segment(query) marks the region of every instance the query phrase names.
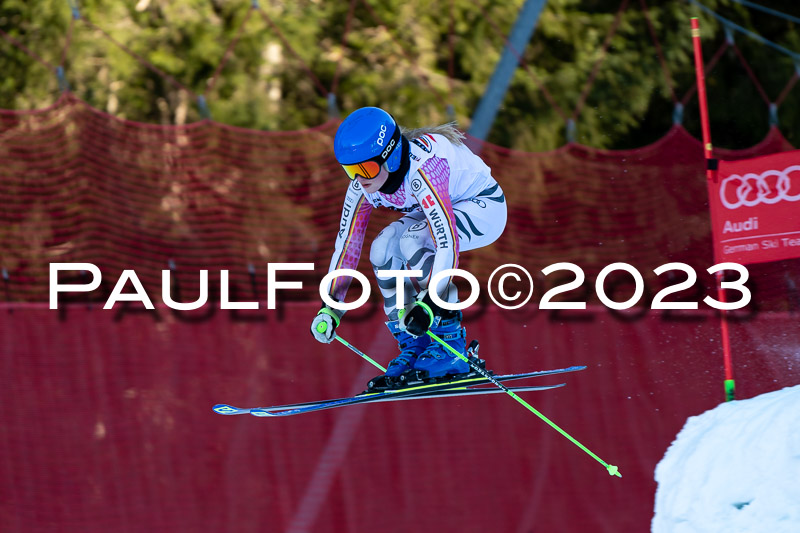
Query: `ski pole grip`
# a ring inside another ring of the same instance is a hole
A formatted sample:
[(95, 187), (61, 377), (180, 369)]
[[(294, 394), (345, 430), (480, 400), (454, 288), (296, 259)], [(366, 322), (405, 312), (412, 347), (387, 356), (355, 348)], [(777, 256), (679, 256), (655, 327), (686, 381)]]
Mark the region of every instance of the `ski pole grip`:
[(316, 327), (317, 332), (321, 333), (325, 333), (327, 330), (327, 323), (323, 322), (320, 322)]

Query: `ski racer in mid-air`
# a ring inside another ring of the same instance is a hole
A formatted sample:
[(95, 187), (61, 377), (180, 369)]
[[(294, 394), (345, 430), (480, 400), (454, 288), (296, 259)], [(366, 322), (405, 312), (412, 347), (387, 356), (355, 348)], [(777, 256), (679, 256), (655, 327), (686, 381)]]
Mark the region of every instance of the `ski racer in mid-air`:
[[(385, 207), (406, 214), (382, 230), (371, 244), (369, 257), (374, 270), (422, 270), (422, 276), (404, 283), (405, 312), (398, 316), (395, 278), (377, 279), (383, 297), (388, 329), (397, 341), (400, 352), (388, 365), (386, 376), (393, 379), (410, 370), (419, 371), (429, 378), (446, 379), (450, 376), (470, 372), (469, 365), (425, 334), (429, 330), (464, 355), (466, 344), (461, 312), (446, 310), (434, 304), (429, 293), (434, 290), (443, 302), (456, 303), (459, 297), (451, 277), (446, 277), (435, 287), (429, 287), (429, 280), (441, 271), (458, 267), (459, 253), (490, 245), (503, 233), (507, 218), (507, 208), (503, 191), (492, 176), (489, 167), (463, 143), (464, 136), (451, 124), (408, 130), (401, 128), (390, 114), (380, 108), (364, 107), (350, 114), (338, 128), (334, 141), (334, 154), (350, 179), (329, 270), (356, 269), (364, 242), (367, 225), (372, 208)], [(319, 342), (331, 343), (344, 312), (324, 305), (313, 319), (311, 332)], [(334, 301), (343, 301), (352, 278), (338, 277), (330, 285), (328, 293)]]

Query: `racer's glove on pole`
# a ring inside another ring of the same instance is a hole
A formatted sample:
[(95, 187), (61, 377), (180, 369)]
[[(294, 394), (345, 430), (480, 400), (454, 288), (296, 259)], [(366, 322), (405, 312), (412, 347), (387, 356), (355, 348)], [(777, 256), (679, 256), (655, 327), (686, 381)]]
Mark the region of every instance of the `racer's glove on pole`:
[(311, 333), (316, 340), (322, 343), (331, 343), (335, 337), (335, 329), (339, 324), (344, 311), (333, 309), (327, 306), (323, 306), (319, 311), (313, 320), (311, 326)]
[(400, 319), (398, 324), (400, 329), (406, 331), (415, 338), (424, 335), (434, 323), (434, 319), (440, 309), (432, 301), (429, 296), (428, 290), (424, 290), (418, 296), (417, 300), (401, 313)]

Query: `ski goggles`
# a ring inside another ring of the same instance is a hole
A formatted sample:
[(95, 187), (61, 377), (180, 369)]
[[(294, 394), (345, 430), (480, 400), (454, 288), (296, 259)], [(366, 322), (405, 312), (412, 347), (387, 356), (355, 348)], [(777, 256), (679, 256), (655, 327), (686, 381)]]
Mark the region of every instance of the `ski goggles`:
[(359, 177), (370, 180), (376, 178), (380, 172), (383, 164), (385, 164), (399, 142), (401, 135), (399, 126), (396, 126), (393, 134), (384, 150), (380, 155), (362, 162), (354, 164), (343, 164), (341, 165), (350, 180), (354, 180)]
[(381, 167), (384, 161), (380, 161), (381, 157), (373, 159), (361, 163), (348, 165), (341, 165), (350, 180), (354, 180), (359, 177), (366, 179), (374, 179), (380, 173)]

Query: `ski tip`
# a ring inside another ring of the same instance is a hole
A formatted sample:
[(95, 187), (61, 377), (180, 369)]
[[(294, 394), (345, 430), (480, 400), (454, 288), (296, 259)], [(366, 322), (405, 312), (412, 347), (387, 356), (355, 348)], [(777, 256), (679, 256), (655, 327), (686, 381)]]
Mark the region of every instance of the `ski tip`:
[(238, 414), (243, 411), (238, 408), (225, 404), (218, 404), (213, 407), (213, 411), (218, 414), (225, 415), (233, 415)]

